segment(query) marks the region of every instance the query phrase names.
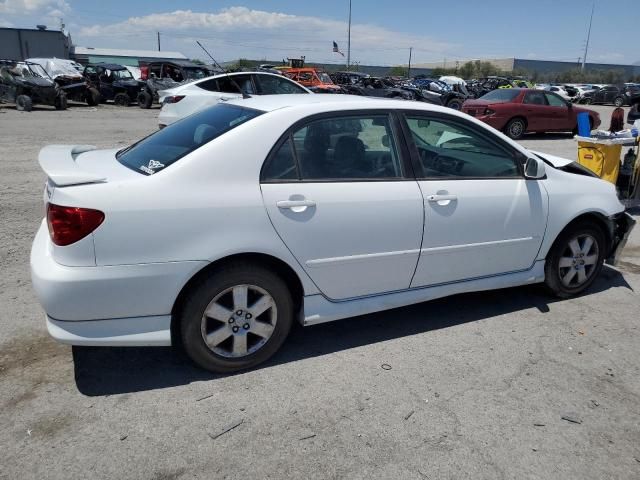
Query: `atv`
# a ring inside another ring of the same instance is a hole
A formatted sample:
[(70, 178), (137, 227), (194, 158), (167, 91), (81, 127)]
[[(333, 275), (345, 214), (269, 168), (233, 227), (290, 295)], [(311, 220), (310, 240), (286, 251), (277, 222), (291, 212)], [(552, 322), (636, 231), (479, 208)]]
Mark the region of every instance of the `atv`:
[(125, 107), (136, 101), (144, 83), (135, 79), (128, 69), (122, 65), (105, 63), (87, 65), (84, 70), (83, 75), (90, 82), (90, 87), (99, 92), (99, 99), (103, 104), (112, 99), (116, 105)]
[(31, 58), (26, 61), (39, 64), (47, 73), (58, 86), (60, 90), (64, 91), (68, 100), (80, 102), (85, 102), (90, 106), (94, 106), (98, 104), (100, 99), (99, 92), (84, 78), (82, 74), (84, 67), (81, 65), (71, 60), (54, 58)]
[(31, 62), (18, 62), (10, 60), (0, 60), (0, 103), (15, 103), (18, 111), (31, 111), (33, 106), (37, 104), (54, 106), (58, 110), (65, 110), (67, 106), (67, 99), (65, 94), (47, 74), (45, 70), (39, 65)]
[(138, 94), (137, 100), (140, 108), (150, 109), (153, 103), (159, 103), (159, 91), (170, 89), (182, 84), (208, 77), (213, 73), (204, 66), (185, 60), (176, 60), (174, 61), (163, 61), (151, 62), (145, 65), (141, 66), (141, 79), (143, 82), (143, 88)]

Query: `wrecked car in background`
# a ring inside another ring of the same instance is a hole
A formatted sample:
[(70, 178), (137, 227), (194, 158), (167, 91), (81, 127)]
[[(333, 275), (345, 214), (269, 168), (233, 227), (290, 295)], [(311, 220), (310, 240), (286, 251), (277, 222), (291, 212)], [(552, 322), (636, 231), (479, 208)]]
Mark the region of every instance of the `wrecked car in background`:
[(409, 83), (397, 83), (388, 78), (382, 78), (366, 76), (362, 76), (353, 83), (340, 85), (345, 93), (355, 95), (382, 98), (389, 98), (420, 101), (442, 106), (439, 95), (420, 89)]
[(89, 64), (84, 68), (84, 76), (90, 83), (90, 87), (98, 91), (100, 102), (105, 103), (112, 99), (117, 106), (127, 106), (136, 101), (144, 83), (134, 79), (130, 71), (122, 65), (105, 63)]
[(439, 96), (440, 104), (456, 110), (460, 110), (465, 100), (471, 96), (464, 85), (460, 83), (452, 84), (439, 80), (423, 77), (425, 76), (418, 76), (404, 85), (422, 90), (424, 95), (426, 95), (425, 91)]
[(64, 110), (68, 107), (66, 95), (39, 64), (28, 62), (17, 62), (9, 60), (0, 60), (0, 103), (15, 103), (18, 111), (31, 111), (33, 106), (38, 104), (52, 106), (59, 110)]
[(98, 90), (91, 86), (83, 75), (84, 66), (71, 60), (54, 58), (30, 58), (27, 61), (40, 65), (57, 85), (60, 89), (64, 91), (68, 100), (84, 102), (91, 106), (99, 105), (100, 97)]
[(601, 88), (596, 88), (583, 94), (578, 103), (589, 104), (612, 104), (617, 107), (632, 105), (640, 98), (640, 87), (632, 85), (622, 85), (618, 86), (614, 85), (607, 85)]
[(140, 67), (140, 79), (145, 83), (142, 89), (138, 94), (137, 99), (139, 107), (148, 109), (155, 103), (159, 103), (159, 91), (171, 89), (189, 82), (206, 78), (211, 75), (211, 71), (204, 66), (185, 60), (175, 60), (173, 61), (161, 61), (148, 63)]
[(302, 67), (304, 68), (291, 68), (283, 69), (282, 72), (284, 76), (294, 81), (307, 88), (314, 93), (343, 93), (343, 89), (338, 85), (335, 84), (326, 72), (313, 68)]

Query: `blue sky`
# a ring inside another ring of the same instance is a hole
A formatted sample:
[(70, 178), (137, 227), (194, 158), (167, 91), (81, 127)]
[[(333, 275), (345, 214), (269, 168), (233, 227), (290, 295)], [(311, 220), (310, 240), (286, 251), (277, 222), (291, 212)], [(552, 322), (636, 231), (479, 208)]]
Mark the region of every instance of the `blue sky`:
[[(340, 62), (342, 58), (330, 50), (334, 39), (346, 53), (348, 0), (290, 0), (252, 1), (156, 0), (152, 1), (118, 0), (0, 0), (0, 26), (30, 27), (43, 22), (53, 28), (63, 17), (76, 45), (109, 48), (156, 49), (156, 30), (161, 32), (162, 49), (180, 51), (191, 57), (204, 57), (195, 44), (197, 38), (210, 49), (219, 62), (241, 57), (273, 60), (304, 55), (311, 61)], [(353, 0), (352, 60), (366, 64), (394, 65), (407, 62), (409, 46), (414, 47), (413, 63), (476, 58), (516, 57), (576, 61), (583, 55), (591, 4), (589, 0), (517, 2), (501, 0), (462, 0), (447, 2), (398, 0), (383, 2)], [(605, 63), (632, 63), (640, 61), (637, 32), (640, 13), (636, 0), (617, 0), (613, 9), (610, 1), (597, 0), (588, 60)]]

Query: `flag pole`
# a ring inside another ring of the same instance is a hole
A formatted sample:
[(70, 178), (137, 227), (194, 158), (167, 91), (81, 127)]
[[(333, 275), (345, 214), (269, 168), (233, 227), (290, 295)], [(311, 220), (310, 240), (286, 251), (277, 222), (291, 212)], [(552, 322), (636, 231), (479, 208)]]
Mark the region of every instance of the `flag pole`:
[(348, 38), (347, 59), (347, 63), (346, 67), (348, 71), (350, 67), (350, 55), (351, 33), (351, 4), (351, 0), (349, 0), (349, 6), (348, 27)]

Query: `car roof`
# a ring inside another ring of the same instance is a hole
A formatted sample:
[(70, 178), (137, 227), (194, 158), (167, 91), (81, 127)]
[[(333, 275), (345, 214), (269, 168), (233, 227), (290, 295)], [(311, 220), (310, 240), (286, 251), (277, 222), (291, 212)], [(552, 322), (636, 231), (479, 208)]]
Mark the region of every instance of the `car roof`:
[(323, 111), (392, 109), (405, 110), (417, 110), (439, 112), (462, 116), (459, 112), (452, 109), (423, 102), (411, 102), (404, 100), (398, 100), (382, 98), (365, 97), (356, 95), (332, 94), (313, 94), (309, 95), (297, 94), (283, 94), (279, 95), (272, 95), (254, 96), (250, 98), (229, 100), (226, 103), (268, 112), (283, 109), (306, 109), (310, 108), (319, 112)]
[(99, 66), (112, 71), (125, 70), (126, 68), (127, 67), (118, 64), (108, 63), (101, 62), (101, 63), (90, 64), (86, 66)]

